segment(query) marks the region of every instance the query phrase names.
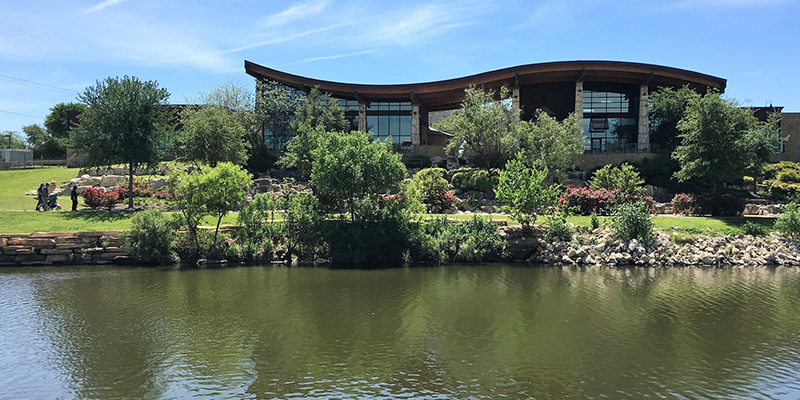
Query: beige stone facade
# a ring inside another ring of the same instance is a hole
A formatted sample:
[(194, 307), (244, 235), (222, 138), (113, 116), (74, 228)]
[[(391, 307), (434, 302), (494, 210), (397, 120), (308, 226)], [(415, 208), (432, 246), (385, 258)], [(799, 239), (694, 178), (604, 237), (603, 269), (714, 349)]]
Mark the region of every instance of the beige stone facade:
[(785, 142), (783, 150), (777, 157), (777, 161), (791, 161), (800, 162), (800, 112), (795, 112), (791, 113), (783, 112), (781, 118), (781, 135), (785, 137), (788, 136), (788, 140)]

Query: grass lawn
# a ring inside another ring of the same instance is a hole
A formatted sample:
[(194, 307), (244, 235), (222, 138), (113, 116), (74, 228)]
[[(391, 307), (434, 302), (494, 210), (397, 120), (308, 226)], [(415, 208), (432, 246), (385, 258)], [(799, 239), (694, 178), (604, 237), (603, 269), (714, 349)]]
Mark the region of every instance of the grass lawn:
[[(115, 231), (124, 231), (130, 228), (132, 213), (86, 210), (74, 212), (65, 211), (35, 212), (0, 211), (0, 233), (62, 232), (106, 230)], [(223, 225), (236, 223), (237, 214), (227, 214), (222, 221)], [(217, 223), (214, 218), (208, 217), (203, 220), (202, 225), (212, 227)]]
[[(25, 196), (25, 192), (37, 189), (40, 183), (55, 181), (60, 186), (76, 176), (78, 172), (79, 168), (51, 167), (34, 168), (4, 171), (0, 171), (0, 210), (34, 210), (36, 205), (37, 201), (35, 196)], [(60, 201), (63, 207), (64, 201)]]
[[(761, 225), (768, 231), (772, 231), (775, 218), (765, 217), (691, 217), (664, 215), (654, 217), (654, 229), (669, 232), (674, 232), (678, 231), (686, 235), (694, 236), (705, 235), (742, 234), (741, 226), (748, 222), (752, 222)], [(591, 218), (587, 216), (571, 216), (567, 221), (579, 226), (591, 226)], [(481, 214), (491, 218), (496, 221), (507, 221), (513, 224), (514, 222), (508, 215), (498, 214)], [(472, 214), (447, 215), (450, 220), (466, 220), (472, 218)], [(539, 217), (536, 225), (541, 225), (546, 221), (546, 217)], [(444, 214), (427, 215), (428, 218), (440, 217)], [(610, 217), (599, 217), (601, 222), (605, 222)]]
[[(0, 233), (16, 233), (105, 230), (127, 230), (130, 226), (131, 213), (112, 213), (104, 211), (84, 210), (76, 212), (23, 212), (10, 210), (34, 210), (36, 203), (35, 197), (23, 195), (27, 191), (36, 189), (39, 183), (55, 181), (60, 185), (75, 177), (78, 172), (77, 168), (49, 167), (8, 171), (0, 171)], [(752, 217), (730, 217), (726, 218), (659, 216), (654, 219), (656, 229), (674, 233), (674, 227), (679, 227), (682, 234), (694, 236), (701, 235), (741, 234), (741, 226), (749, 221), (762, 225), (769, 231), (774, 223), (774, 218)], [(576, 225), (590, 226), (590, 217), (574, 216), (568, 220)], [(237, 214), (229, 214), (223, 218), (222, 224), (236, 224)], [(500, 214), (485, 214), (498, 221), (509, 221), (509, 216)], [(472, 218), (471, 214), (448, 215), (449, 219), (462, 220)], [(206, 226), (212, 226), (217, 222), (212, 218), (206, 218), (202, 224)], [(68, 209), (70, 205), (69, 198), (64, 198), (61, 202), (63, 208)], [(547, 219), (540, 217), (536, 223), (542, 223)], [(434, 217), (442, 215), (428, 215), (425, 217)], [(601, 221), (607, 219), (600, 216)]]

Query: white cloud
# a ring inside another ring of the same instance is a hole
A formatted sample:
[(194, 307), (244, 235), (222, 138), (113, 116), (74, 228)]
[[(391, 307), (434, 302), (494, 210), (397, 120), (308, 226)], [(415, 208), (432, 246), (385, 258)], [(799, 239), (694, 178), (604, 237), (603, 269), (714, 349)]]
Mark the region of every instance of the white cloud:
[(91, 13), (99, 11), (104, 9), (121, 3), (127, 0), (105, 0), (92, 6), (84, 10), (84, 13)]
[(307, 58), (294, 62), (286, 64), (283, 64), (283, 66), (296, 65), (304, 64), (317, 61), (328, 60), (343, 58), (353, 57), (358, 56), (374, 53), (377, 49), (371, 49), (363, 51), (326, 56), (323, 56)]
[(323, 11), (329, 2), (328, 0), (319, 0), (321, 1), (311, 2), (293, 5), (286, 9), (278, 13), (270, 15), (263, 20), (262, 27), (267, 28), (275, 27), (287, 24), (288, 23)]
[(40, 33), (41, 33), (47, 30), (47, 28), (42, 28), (22, 35), (18, 37), (17, 36), (17, 40), (23, 39), (30, 36)]
[(265, 46), (291, 41), (300, 38), (331, 30), (347, 25), (343, 23), (338, 23), (326, 27), (313, 29), (305, 31), (293, 33), (283, 33), (261, 34), (256, 36), (270, 36), (271, 38), (258, 41), (228, 49), (218, 52), (221, 54), (235, 53)]

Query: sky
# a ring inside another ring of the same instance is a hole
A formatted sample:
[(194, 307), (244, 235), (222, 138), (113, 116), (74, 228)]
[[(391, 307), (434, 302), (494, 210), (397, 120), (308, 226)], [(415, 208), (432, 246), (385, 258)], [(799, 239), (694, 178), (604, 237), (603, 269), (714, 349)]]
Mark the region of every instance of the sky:
[(254, 80), (244, 73), (244, 60), (300, 75), (329, 80), (359, 83), (411, 83), (453, 78), (522, 64), (570, 60), (603, 60), (630, 61), (664, 65), (696, 71), (728, 79), (726, 95), (751, 106), (780, 105), (787, 111), (800, 112), (800, 0), (485, 0), (421, 1), (311, 0), (287, 1), (84, 0), (0, 1), (0, 131), (19, 131), (23, 125), (42, 123), (54, 103), (76, 101), (77, 94), (104, 77), (131, 75), (147, 80), (156, 80), (171, 93), (170, 103), (186, 103), (219, 85), (231, 82), (254, 87)]

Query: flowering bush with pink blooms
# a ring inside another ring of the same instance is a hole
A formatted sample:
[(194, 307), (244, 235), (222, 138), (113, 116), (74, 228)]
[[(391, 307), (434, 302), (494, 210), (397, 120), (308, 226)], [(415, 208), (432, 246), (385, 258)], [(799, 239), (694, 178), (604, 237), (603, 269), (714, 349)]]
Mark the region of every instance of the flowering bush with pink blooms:
[(569, 188), (561, 194), (558, 204), (559, 208), (567, 208), (577, 214), (587, 216), (592, 214), (603, 215), (608, 215), (612, 214), (615, 207), (622, 204), (626, 204), (638, 201), (644, 202), (651, 210), (655, 211), (654, 206), (655, 202), (652, 197), (632, 194), (627, 194), (618, 189), (609, 190), (605, 189), (573, 188)]
[(672, 202), (673, 212), (677, 214), (690, 214), (694, 212), (697, 205), (697, 196), (690, 194), (684, 193), (680, 193), (673, 196)]

